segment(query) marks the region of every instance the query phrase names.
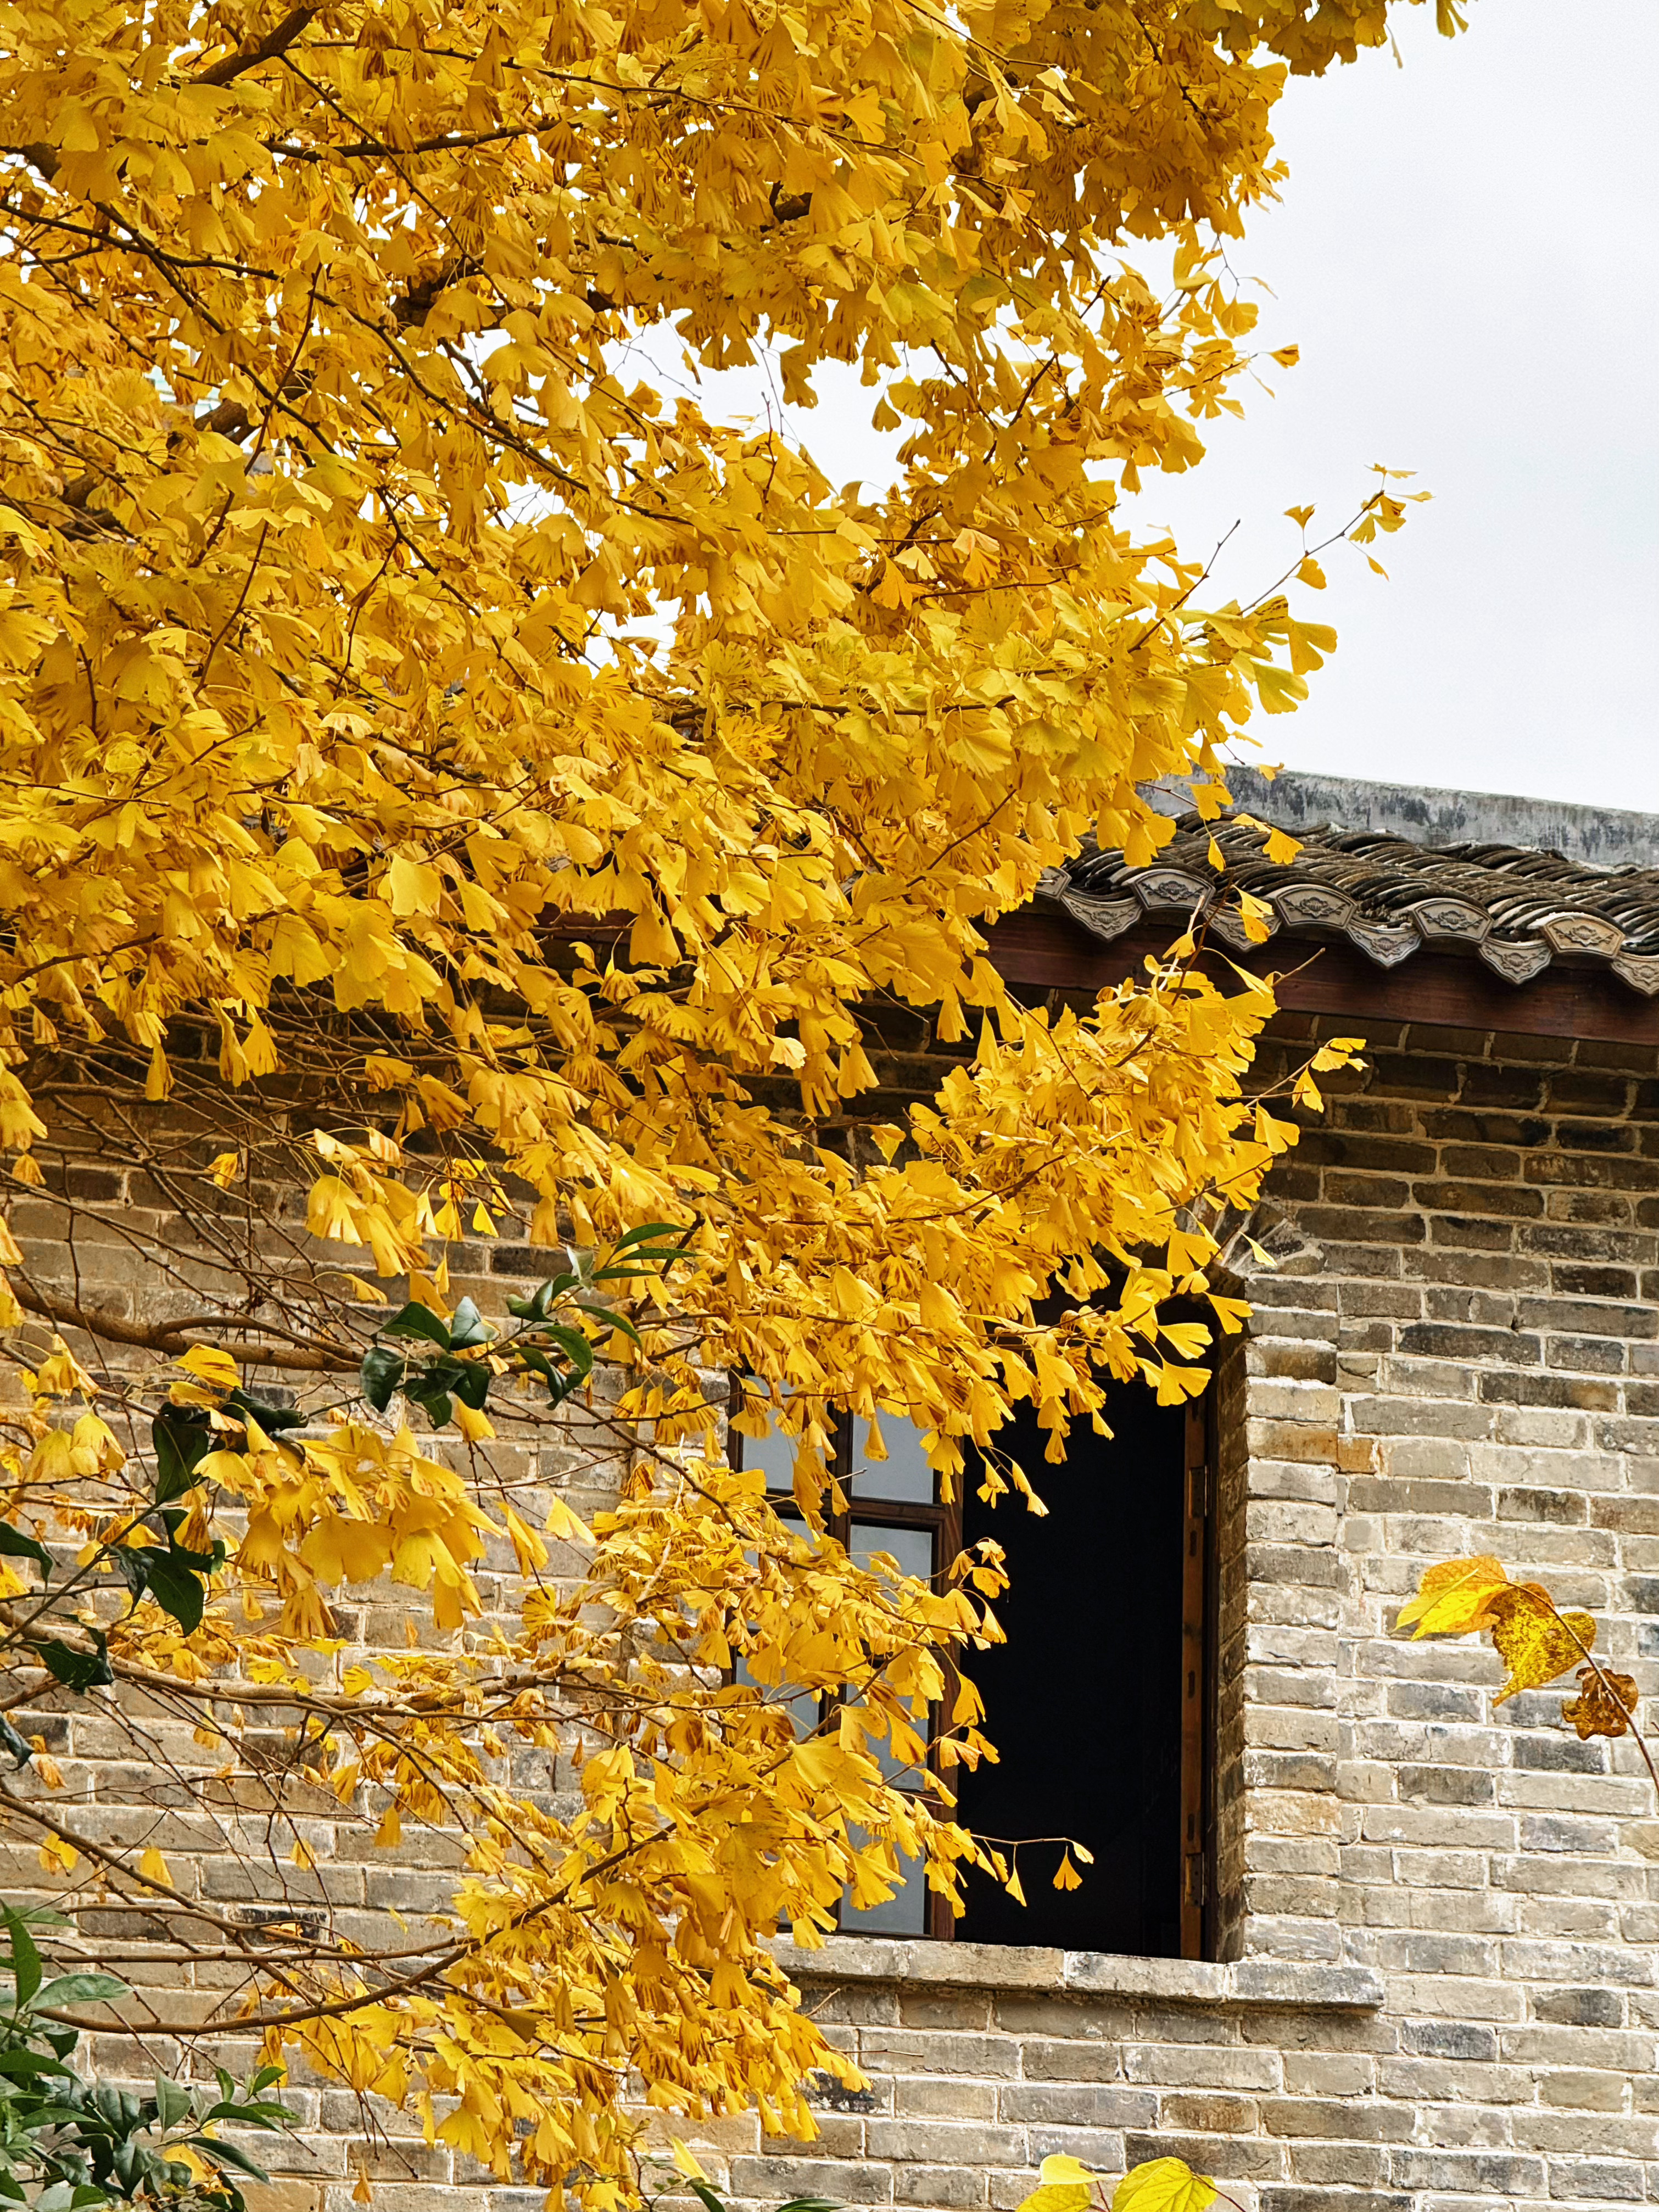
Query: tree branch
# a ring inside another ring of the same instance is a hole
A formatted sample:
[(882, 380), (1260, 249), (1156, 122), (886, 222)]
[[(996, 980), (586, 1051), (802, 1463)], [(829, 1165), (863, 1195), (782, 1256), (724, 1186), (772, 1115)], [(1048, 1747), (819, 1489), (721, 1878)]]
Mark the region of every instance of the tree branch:
[(238, 50), (197, 74), (194, 80), (198, 83), (224, 85), (264, 62), (281, 56), (303, 31), (322, 3), (322, 0), (302, 0), (302, 4), (292, 9), (262, 40)]
[[(216, 1336), (208, 1340), (176, 1324), (131, 1322), (101, 1310), (88, 1310), (71, 1300), (60, 1298), (22, 1279), (13, 1283), (19, 1302), (30, 1311), (60, 1326), (73, 1326), (98, 1339), (150, 1350), (168, 1357), (178, 1357), (202, 1340), (212, 1342), (240, 1364), (312, 1373), (354, 1373), (360, 1364), (357, 1353), (329, 1346), (289, 1347), (264, 1345), (221, 1344)], [(228, 1328), (245, 1325), (228, 1317), (224, 1326)]]

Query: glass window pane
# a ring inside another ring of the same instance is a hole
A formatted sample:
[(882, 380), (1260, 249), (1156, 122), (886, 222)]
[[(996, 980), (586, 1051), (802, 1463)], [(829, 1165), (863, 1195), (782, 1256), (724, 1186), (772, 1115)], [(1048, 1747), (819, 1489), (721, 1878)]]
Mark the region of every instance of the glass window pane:
[(870, 1522), (854, 1522), (850, 1528), (850, 1554), (856, 1565), (867, 1569), (877, 1552), (892, 1556), (902, 1571), (920, 1580), (931, 1583), (934, 1571), (934, 1533), (927, 1528), (884, 1527)]
[[(922, 1581), (930, 1579), (933, 1571), (933, 1534), (929, 1529), (889, 1528), (866, 1523), (854, 1523), (850, 1531), (850, 1552), (856, 1564), (867, 1568), (877, 1552), (890, 1554), (905, 1572)], [(927, 1788), (928, 1776), (922, 1766), (896, 1758), (886, 1739), (871, 1744), (885, 1778), (904, 1790), (919, 1790)], [(924, 1736), (927, 1732), (925, 1723), (912, 1717), (911, 1725)]]
[(845, 1892), (839, 1919), (843, 1932), (916, 1936), (926, 1935), (927, 1891), (921, 1862), (900, 1854), (902, 1879), (893, 1895), (883, 1902), (861, 1909), (852, 1906)]
[[(744, 1468), (764, 1469), (769, 1490), (787, 1492), (793, 1489), (795, 1449), (795, 1440), (772, 1422), (766, 1435), (761, 1438), (741, 1433), (741, 1456)], [(746, 1397), (750, 1407), (766, 1407), (768, 1401), (763, 1389), (751, 1389)]]
[[(823, 1715), (819, 1693), (805, 1690), (787, 1697), (783, 1685), (757, 1685), (744, 1655), (738, 1654), (733, 1665), (733, 1680), (762, 1689), (769, 1702), (786, 1701), (792, 1715), (798, 1739), (811, 1735), (818, 1727)], [(776, 1517), (783, 1528), (810, 1543), (814, 1540), (809, 1525), (793, 1513), (779, 1513)], [(752, 1447), (754, 1439), (744, 1438), (745, 1448)]]
[(933, 1504), (935, 1494), (935, 1476), (921, 1449), (921, 1431), (906, 1418), (884, 1413), (878, 1425), (889, 1456), (883, 1462), (866, 1459), (869, 1424), (860, 1416), (853, 1421), (853, 1497), (860, 1499), (884, 1499), (903, 1503)]

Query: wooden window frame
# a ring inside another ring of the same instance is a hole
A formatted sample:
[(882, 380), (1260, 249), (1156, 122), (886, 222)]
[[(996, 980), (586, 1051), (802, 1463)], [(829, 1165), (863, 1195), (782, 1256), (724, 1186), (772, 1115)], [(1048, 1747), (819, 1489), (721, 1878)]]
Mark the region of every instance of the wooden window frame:
[(1186, 1411), (1183, 1494), (1182, 1633), (1180, 1933), (1182, 1958), (1201, 1959), (1212, 1956), (1214, 1933), (1214, 1752), (1216, 1691), (1214, 1658), (1218, 1549), (1215, 1538), (1216, 1392), (1213, 1381), (1200, 1400), (1189, 1401)]

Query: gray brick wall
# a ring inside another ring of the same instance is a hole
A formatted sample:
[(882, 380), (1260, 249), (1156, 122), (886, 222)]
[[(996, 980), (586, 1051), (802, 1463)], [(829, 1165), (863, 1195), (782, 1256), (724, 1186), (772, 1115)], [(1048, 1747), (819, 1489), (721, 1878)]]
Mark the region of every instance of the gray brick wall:
[[(1577, 1741), (1549, 1692), (1492, 1708), (1504, 1669), (1483, 1643), (1395, 1640), (1392, 1615), (1433, 1559), (1486, 1550), (1599, 1619), (1599, 1650), (1653, 1695), (1659, 1680), (1659, 1060), (1621, 1048), (1373, 1025), (1368, 1069), (1334, 1085), (1251, 1226), (1279, 1262), (1241, 1277), (1257, 1318), (1218, 1375), (1220, 1683), (1217, 1735), (1220, 1948), (1237, 1966), (1162, 1966), (1018, 1953), (963, 1954), (942, 1989), (936, 1947), (836, 1946), (800, 1966), (826, 1977), (838, 1956), (858, 1978), (808, 1985), (873, 2081), (867, 2110), (826, 2112), (824, 2142), (806, 2162), (733, 2154), (728, 2178), (746, 2197), (799, 2186), (859, 2202), (957, 2208), (1015, 2204), (1046, 2152), (1066, 2148), (1113, 2173), (1136, 2159), (1176, 2152), (1261, 2212), (1449, 2212), (1459, 2204), (1599, 2205), (1659, 2197), (1658, 1809), (1633, 1746)], [(1314, 1026), (1282, 1017), (1261, 1061), (1267, 1074), (1302, 1057)]]
[[(1487, 1549), (1598, 1616), (1602, 1651), (1654, 1694), (1659, 1671), (1659, 1057), (1569, 1042), (1395, 1030), (1372, 1036), (1370, 1068), (1335, 1085), (1252, 1227), (1279, 1263), (1243, 1278), (1257, 1318), (1218, 1375), (1219, 1963), (1154, 1962), (845, 1940), (794, 1960), (811, 2004), (871, 2076), (857, 2096), (824, 2086), (816, 2144), (767, 2151), (750, 2121), (714, 2130), (702, 2152), (711, 2173), (744, 2202), (814, 2192), (854, 2205), (1001, 2209), (1017, 2204), (1048, 2151), (1069, 2150), (1110, 2172), (1171, 2150), (1218, 2177), (1246, 2212), (1455, 2212), (1460, 2205), (1593, 2206), (1659, 2197), (1658, 1813), (1631, 1744), (1578, 1743), (1545, 1692), (1492, 1710), (1502, 1668), (1486, 1645), (1394, 1640), (1392, 1614), (1432, 1559)], [(118, 1310), (137, 1291), (140, 1192), (79, 1186), (20, 1200), (13, 1217), (38, 1280), (78, 1283)], [(204, 1841), (204, 1807), (114, 1759), (106, 1721), (79, 1710), (51, 1725), (77, 1805), (121, 1833), (140, 1815), (179, 1864)], [(538, 2212), (539, 2197), (494, 2186), (386, 2115), (366, 2155), (381, 2212)], [(441, 1840), (358, 1863), (319, 1813), (319, 1874), (271, 1873), (287, 1892), (325, 1883), (351, 1926), (393, 1899), (407, 1911), (441, 1888)], [(272, 2212), (347, 2212), (362, 2121), (344, 2092), (302, 2082), (307, 2136)], [(592, 1504), (602, 1443), (517, 1442), (524, 1473)], [(884, 1110), (932, 1081), (925, 1024), (905, 1014), (890, 1040)], [(532, 1263), (522, 1251), (478, 1246), (464, 1259), (465, 1286), (490, 1310)], [(1309, 1025), (1285, 1018), (1263, 1057), (1267, 1073), (1305, 1050)], [(246, 1879), (203, 1858), (204, 1894)]]

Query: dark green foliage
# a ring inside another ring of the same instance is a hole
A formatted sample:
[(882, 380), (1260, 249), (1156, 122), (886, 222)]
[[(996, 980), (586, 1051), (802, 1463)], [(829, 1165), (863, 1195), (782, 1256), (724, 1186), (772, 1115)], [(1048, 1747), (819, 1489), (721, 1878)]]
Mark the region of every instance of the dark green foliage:
[[(687, 1258), (688, 1228), (653, 1222), (630, 1230), (617, 1241), (607, 1265), (594, 1267), (588, 1255), (573, 1255), (574, 1267), (546, 1280), (527, 1297), (507, 1298), (507, 1310), (523, 1326), (501, 1339), (469, 1297), (462, 1297), (448, 1322), (419, 1301), (408, 1302), (379, 1332), (380, 1337), (433, 1348), (436, 1358), (378, 1341), (364, 1357), (359, 1375), (362, 1395), (374, 1410), (384, 1413), (399, 1391), (438, 1427), (451, 1419), (453, 1401), (482, 1413), (499, 1371), (533, 1375), (545, 1385), (550, 1403), (556, 1405), (586, 1381), (594, 1365), (595, 1343), (574, 1316), (580, 1313), (640, 1345), (639, 1331), (629, 1317), (591, 1296), (596, 1285), (658, 1275)], [(571, 1315), (566, 1321), (553, 1318), (562, 1306)], [(463, 1356), (489, 1351), (489, 1358)]]
[[(178, 2212), (246, 2212), (237, 2178), (269, 2179), (240, 2147), (217, 2140), (208, 2131), (219, 2122), (243, 2130), (273, 2131), (289, 2126), (289, 2114), (268, 2092), (282, 2076), (279, 2068), (259, 2069), (243, 2090), (221, 2069), (213, 2084), (182, 2084), (157, 2075), (146, 2093), (88, 2081), (71, 2063), (80, 2032), (50, 2017), (129, 1995), (128, 1985), (107, 1973), (74, 1972), (49, 1978), (34, 1933), (65, 1926), (55, 1914), (0, 1905), (0, 2204), (27, 2204), (32, 2212), (96, 2212), (99, 2207), (128, 2204)], [(178, 2153), (187, 2147), (209, 2167), (211, 2179), (199, 2181)]]

